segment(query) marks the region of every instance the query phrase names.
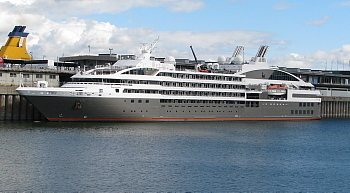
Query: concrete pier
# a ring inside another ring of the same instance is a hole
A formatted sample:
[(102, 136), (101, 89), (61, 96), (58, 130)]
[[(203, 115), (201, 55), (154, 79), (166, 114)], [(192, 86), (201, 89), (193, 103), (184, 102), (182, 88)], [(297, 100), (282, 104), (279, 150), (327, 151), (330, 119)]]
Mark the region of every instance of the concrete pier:
[(10, 94), (0, 94), (0, 121), (43, 121), (47, 119), (30, 103), (23, 97), (17, 94), (18, 95)]
[(322, 118), (350, 118), (350, 98), (348, 97), (322, 97), (321, 110), (321, 114)]

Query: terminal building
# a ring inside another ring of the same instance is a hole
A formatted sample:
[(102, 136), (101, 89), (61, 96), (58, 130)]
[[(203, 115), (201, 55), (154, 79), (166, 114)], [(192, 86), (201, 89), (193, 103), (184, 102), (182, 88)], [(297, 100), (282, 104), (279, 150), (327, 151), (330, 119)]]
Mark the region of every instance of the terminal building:
[(286, 71), (287, 71), (299, 77), (305, 81), (308, 82), (312, 83), (315, 87), (315, 88), (320, 90), (322, 95), (324, 96), (341, 97), (350, 97), (350, 71), (327, 71), (306, 69), (292, 68), (286, 68), (284, 67), (280, 69)]
[(62, 64), (63, 66), (78, 67), (82, 69), (92, 69), (96, 67), (94, 66), (102, 66), (108, 64), (114, 64), (118, 59), (118, 55), (116, 54), (100, 54), (98, 55), (85, 55), (73, 56), (63, 57), (59, 58), (59, 60)]

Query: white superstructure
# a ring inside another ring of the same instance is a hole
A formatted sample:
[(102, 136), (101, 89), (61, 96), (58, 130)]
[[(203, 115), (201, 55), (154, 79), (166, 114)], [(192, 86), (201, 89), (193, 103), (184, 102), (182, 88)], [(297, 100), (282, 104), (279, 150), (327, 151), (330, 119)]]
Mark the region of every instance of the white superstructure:
[(319, 119), (319, 107), (321, 100), (317, 97), (319, 93), (312, 85), (287, 72), (268, 67), (265, 57), (267, 46), (262, 46), (255, 57), (253, 57), (249, 64), (243, 62), (242, 51), (244, 47), (238, 47), (231, 58), (219, 57), (217, 62), (213, 62), (202, 65), (198, 65), (193, 69), (177, 69), (174, 57), (168, 57), (162, 62), (151, 59), (151, 54), (157, 42), (156, 40), (150, 47), (141, 47), (141, 55), (134, 60), (121, 60), (110, 66), (102, 68), (98, 68), (76, 74), (72, 77), (73, 81), (65, 84), (59, 88), (53, 88), (47, 87), (43, 84), (33, 88), (21, 87), (16, 90), (32, 102), (50, 121), (183, 121), (249, 120), (272, 119), (276, 120), (283, 119)]

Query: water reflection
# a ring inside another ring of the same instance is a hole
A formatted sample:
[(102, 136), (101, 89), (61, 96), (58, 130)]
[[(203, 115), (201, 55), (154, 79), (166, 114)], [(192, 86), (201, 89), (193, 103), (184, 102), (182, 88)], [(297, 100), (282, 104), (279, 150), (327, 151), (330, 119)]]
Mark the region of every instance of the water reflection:
[(350, 120), (338, 120), (306, 121), (227, 122), (187, 123), (71, 123), (49, 122), (0, 122), (0, 175), (1, 191), (85, 191), (130, 192), (181, 191), (198, 192), (267, 191), (339, 191), (349, 189), (347, 166), (350, 160), (349, 141), (350, 133), (347, 128)]

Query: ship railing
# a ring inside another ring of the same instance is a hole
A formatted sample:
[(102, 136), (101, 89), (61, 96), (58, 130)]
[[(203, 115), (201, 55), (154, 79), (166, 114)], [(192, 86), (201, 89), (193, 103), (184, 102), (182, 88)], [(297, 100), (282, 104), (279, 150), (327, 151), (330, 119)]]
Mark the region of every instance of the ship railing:
[[(158, 93), (162, 95), (173, 96), (186, 96), (203, 97), (216, 98), (220, 97), (229, 98), (245, 98), (245, 96), (235, 95), (237, 96), (230, 95), (225, 94), (227, 93), (218, 93), (220, 94), (212, 93), (198, 91), (192, 91), (195, 93), (191, 94), (186, 93), (189, 91), (170, 91), (166, 90), (162, 92), (164, 93)], [(138, 92), (141, 93), (143, 92)]]
[(128, 83), (112, 83), (96, 82), (68, 82), (70, 83), (66, 83), (66, 85), (71, 85), (69, 84), (76, 85), (105, 85), (118, 86), (122, 85), (125, 86), (129, 86), (132, 84)]
[(234, 74), (238, 72), (239, 71), (241, 70), (215, 70), (199, 71), (194, 69), (182, 68), (176, 68), (176, 71), (194, 72), (205, 73), (209, 73), (216, 74), (214, 73), (227, 74)]
[(37, 66), (29, 67), (22, 67), (18, 65), (14, 66), (5, 66), (0, 69), (4, 70), (8, 70), (21, 71), (31, 72), (32, 71), (39, 72), (43, 72), (60, 73), (67, 73), (74, 74), (80, 71), (78, 70), (80, 69), (73, 67), (65, 67), (61, 66), (47, 67), (41, 67)]
[(339, 97), (350, 97), (350, 89), (346, 88), (335, 88), (321, 87), (317, 87), (317, 88), (321, 93), (322, 96)]

